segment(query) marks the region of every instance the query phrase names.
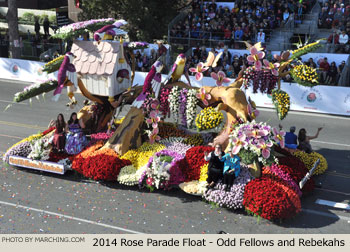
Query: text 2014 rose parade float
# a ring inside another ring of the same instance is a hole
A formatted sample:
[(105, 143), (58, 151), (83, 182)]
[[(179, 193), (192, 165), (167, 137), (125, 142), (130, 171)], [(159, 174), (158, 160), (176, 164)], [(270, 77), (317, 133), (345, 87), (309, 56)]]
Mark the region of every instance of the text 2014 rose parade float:
[[(311, 168), (316, 154), (307, 158), (304, 153), (292, 155), (284, 149), (284, 133), (265, 123), (259, 123), (254, 120), (259, 114), (253, 101), (245, 95), (244, 89), (253, 84), (254, 91), (271, 93), (280, 120), (286, 117), (289, 109), (289, 95), (280, 89), (280, 80), (286, 73), (284, 69), (294, 61), (293, 55), (309, 52), (313, 47), (300, 48), (290, 56), (290, 52), (284, 52), (279, 56), (275, 55), (276, 63), (268, 62), (260, 45), (249, 45), (251, 54), (247, 57), (252, 66), (241, 71), (236, 81), (228, 85), (229, 81), (223, 72), (211, 73), (215, 86), (192, 87), (188, 84), (178, 81), (182, 74), (188, 74), (184, 67), (187, 57), (181, 53), (166, 79), (162, 79), (163, 62), (156, 61), (147, 75), (142, 86), (132, 86), (135, 73), (135, 63), (134, 50), (148, 47), (146, 42), (123, 43), (123, 36), (127, 33), (119, 27), (127, 23), (123, 20), (102, 19), (63, 27), (56, 36), (65, 39), (85, 34), (92, 27), (98, 29), (94, 37), (96, 41), (74, 41), (70, 52), (46, 65), (44, 69), (49, 72), (58, 71), (58, 81), (52, 80), (31, 86), (15, 95), (15, 101), (19, 102), (54, 90), (55, 100), (66, 86), (70, 100), (69, 106), (75, 108), (74, 90), (80, 89), (83, 96), (90, 100), (77, 114), (78, 118), (84, 125), (90, 141), (81, 152), (76, 154), (56, 153), (52, 147), (52, 139), (57, 132), (54, 126), (44, 132), (29, 137), (9, 148), (4, 156), (4, 161), (10, 163), (10, 159), (33, 159), (42, 164), (60, 164), (65, 171), (71, 169), (90, 179), (114, 181), (127, 186), (145, 187), (154, 190), (168, 190), (179, 188), (188, 193), (201, 196), (209, 203), (232, 209), (245, 208), (248, 212), (270, 220), (289, 218), (300, 212), (300, 200), (303, 194), (312, 191), (314, 183), (311, 177), (301, 190), (298, 185)], [(217, 153), (216, 146), (222, 146), (222, 150), (231, 153), (219, 158), (226, 158), (225, 167), (235, 160), (234, 180), (229, 184), (220, 176), (216, 183), (208, 185), (207, 181), (210, 176), (212, 159), (204, 158), (209, 152), (213, 158)], [(216, 65), (221, 55), (209, 54), (207, 61), (199, 63), (196, 68), (189, 69), (199, 81), (203, 78), (203, 72)], [(116, 109), (130, 103), (130, 109), (124, 119), (116, 123), (114, 117)], [(322, 159), (322, 167), (316, 170), (316, 174), (323, 172), (327, 167), (326, 159)], [(297, 80), (301, 80), (304, 85), (310, 79), (301, 77), (299, 70)], [(176, 123), (164, 122), (170, 114)], [(199, 106), (202, 110), (196, 113)]]

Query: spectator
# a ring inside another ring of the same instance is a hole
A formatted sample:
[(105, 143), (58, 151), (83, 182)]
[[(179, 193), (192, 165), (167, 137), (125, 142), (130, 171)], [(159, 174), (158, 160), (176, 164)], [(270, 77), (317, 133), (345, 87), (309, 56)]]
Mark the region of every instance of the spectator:
[(345, 66), (345, 61), (342, 61), (340, 65), (338, 66), (337, 71), (337, 79), (335, 85), (338, 85), (339, 83), (340, 78), (343, 70)]
[(335, 85), (337, 74), (337, 68), (335, 62), (333, 61), (330, 66), (328, 71), (327, 74), (326, 78), (325, 83), (329, 85)]
[(346, 30), (343, 30), (341, 35), (339, 37), (339, 46), (336, 51), (336, 52), (340, 51), (342, 53), (347, 53), (348, 51), (348, 36), (345, 31)]
[(286, 24), (289, 18), (290, 14), (287, 8), (286, 8), (283, 14), (283, 23)]
[(324, 83), (326, 79), (327, 74), (330, 66), (328, 62), (326, 57), (325, 57), (320, 64), (321, 76), (321, 83)]
[(330, 51), (334, 52), (333, 49), (339, 45), (339, 33), (337, 31), (333, 31), (333, 33), (329, 36), (327, 41), (328, 43), (327, 48), (327, 52), (331, 52)]
[(45, 36), (49, 37), (48, 36), (50, 35), (49, 32), (50, 23), (47, 16), (46, 18), (45, 16), (45, 19), (43, 23), (44, 30)]
[(265, 42), (265, 32), (264, 34), (263, 29), (260, 29), (260, 32), (258, 33), (256, 42), (261, 42), (263, 45)]
[(40, 35), (40, 25), (37, 18), (35, 19), (35, 23), (34, 27), (35, 25), (34, 29), (36, 33), (36, 35)]
[(313, 58), (309, 58), (309, 60), (304, 64), (312, 68), (316, 69), (317, 68), (316, 64), (313, 60)]

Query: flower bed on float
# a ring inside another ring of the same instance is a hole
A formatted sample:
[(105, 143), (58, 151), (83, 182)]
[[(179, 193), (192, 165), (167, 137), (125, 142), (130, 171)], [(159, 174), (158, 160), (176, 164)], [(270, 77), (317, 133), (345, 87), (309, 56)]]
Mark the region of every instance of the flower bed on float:
[[(190, 133), (173, 124), (161, 122), (158, 124), (161, 140), (157, 143), (151, 144), (146, 142), (138, 149), (130, 150), (121, 157), (111, 149), (103, 148), (105, 141), (113, 134), (104, 132), (92, 134), (90, 143), (82, 152), (74, 156), (61, 153), (50, 152), (47, 157), (49, 161), (60, 163), (88, 178), (96, 180), (114, 181), (127, 186), (149, 187), (150, 191), (157, 190), (170, 190), (177, 186), (187, 193), (200, 196), (207, 202), (214, 205), (234, 210), (243, 208), (249, 213), (271, 220), (289, 218), (295, 216), (300, 210), (300, 200), (303, 195), (311, 192), (314, 188), (314, 182), (311, 177), (301, 190), (298, 185), (309, 170), (317, 158), (321, 159), (320, 168), (316, 169), (316, 174), (320, 174), (327, 166), (326, 160), (318, 153), (307, 154), (299, 151), (293, 154), (281, 148), (278, 144), (283, 145), (283, 133), (264, 123), (258, 123), (254, 121), (236, 125), (231, 133), (230, 140), (234, 152), (241, 156), (241, 172), (230, 189), (226, 191), (226, 187), (221, 181), (213, 188), (208, 188), (206, 180), (208, 176), (208, 163), (204, 159), (204, 152), (214, 151), (213, 147), (200, 145), (208, 133)], [(3, 158), (6, 163), (10, 155), (29, 156), (35, 144), (53, 135), (54, 127), (43, 132), (29, 137), (12, 146), (5, 154)], [(261, 177), (257, 178), (253, 177), (244, 163), (248, 164), (257, 159), (263, 167)]]

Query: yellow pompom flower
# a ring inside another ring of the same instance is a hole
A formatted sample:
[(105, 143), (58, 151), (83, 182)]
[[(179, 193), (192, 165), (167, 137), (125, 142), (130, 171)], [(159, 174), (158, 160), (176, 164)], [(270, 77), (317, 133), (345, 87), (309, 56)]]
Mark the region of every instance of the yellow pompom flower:
[(328, 168), (328, 164), (326, 158), (325, 160), (324, 156), (316, 152), (313, 152), (309, 154), (302, 151), (298, 151), (293, 153), (293, 155), (294, 155), (300, 159), (305, 165), (308, 169), (309, 170), (311, 170), (314, 164), (317, 160), (318, 159), (320, 159), (320, 162), (316, 169), (315, 168), (314, 174), (317, 175), (323, 174)]
[(200, 167), (200, 177), (199, 181), (207, 181), (208, 175), (208, 164), (204, 164), (204, 165)]
[(196, 126), (198, 130), (203, 130), (212, 129), (219, 126), (223, 121), (224, 117), (222, 113), (217, 111), (213, 108), (212, 107), (208, 107), (204, 109), (197, 115), (195, 122)]

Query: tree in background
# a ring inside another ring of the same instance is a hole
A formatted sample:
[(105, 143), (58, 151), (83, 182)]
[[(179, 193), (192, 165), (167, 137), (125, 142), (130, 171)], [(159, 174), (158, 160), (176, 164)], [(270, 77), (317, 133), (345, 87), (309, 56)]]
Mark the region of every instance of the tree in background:
[(17, 0), (8, 0), (8, 11), (6, 17), (8, 23), (9, 35), (10, 47), (10, 51), (13, 59), (14, 58), (20, 58), (21, 56), (20, 45), (18, 27), (18, 15)]
[(109, 17), (117, 18), (122, 18), (128, 21), (128, 34), (131, 40), (139, 40), (150, 41), (157, 38), (157, 39), (162, 38), (167, 32), (169, 22), (185, 7), (189, 5), (192, 1), (184, 0), (106, 0), (91, 0), (87, 1), (83, 1), (80, 8), (84, 11), (78, 15), (81, 21), (85, 20)]

